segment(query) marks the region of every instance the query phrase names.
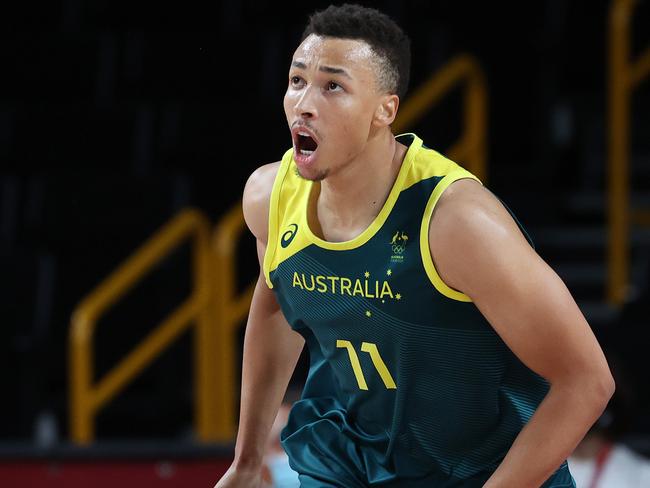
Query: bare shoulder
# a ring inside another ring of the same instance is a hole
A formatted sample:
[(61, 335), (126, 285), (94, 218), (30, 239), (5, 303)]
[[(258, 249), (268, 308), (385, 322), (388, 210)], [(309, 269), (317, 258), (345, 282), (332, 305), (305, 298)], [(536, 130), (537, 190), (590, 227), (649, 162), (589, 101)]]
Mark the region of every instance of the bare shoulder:
[(266, 243), (268, 236), (268, 219), (271, 193), (276, 176), (281, 163), (280, 161), (260, 166), (250, 175), (246, 183), (243, 194), (242, 202), (244, 217), (247, 225), (252, 233), (262, 242)]
[(430, 232), (430, 249), (443, 282), (467, 295), (512, 352), (527, 366), (552, 384), (589, 384), (589, 391), (597, 392), (595, 398), (604, 405), (611, 396), (614, 386), (605, 358), (587, 322), (564, 282), (530, 245), (510, 214), (498, 198), (476, 181), (465, 179), (451, 183), (438, 202), (435, 218), (435, 232)]
[(464, 233), (469, 232), (512, 233), (527, 243), (517, 224), (512, 216), (497, 197), (480, 183), (472, 179), (467, 178), (455, 181), (443, 192), (435, 207), (432, 220), (436, 218), (436, 224), (456, 228)]
[(479, 281), (482, 273), (491, 273), (497, 261), (502, 261), (518, 259), (524, 261), (541, 259), (530, 245), (509, 212), (495, 195), (477, 181), (470, 179), (462, 179), (452, 183), (442, 194), (434, 210), (429, 231), (430, 250), (442, 279), (450, 286), (469, 295), (472, 291), (472, 286)]

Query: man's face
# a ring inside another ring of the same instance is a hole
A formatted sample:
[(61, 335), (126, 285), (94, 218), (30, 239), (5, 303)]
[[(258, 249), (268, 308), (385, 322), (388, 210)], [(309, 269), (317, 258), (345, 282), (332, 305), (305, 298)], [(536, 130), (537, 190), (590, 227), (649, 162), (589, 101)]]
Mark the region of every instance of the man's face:
[(374, 114), (381, 103), (383, 94), (378, 90), (375, 55), (368, 44), (363, 41), (323, 37), (312, 34), (303, 41), (294, 54), (289, 74), (289, 83), (284, 99), (284, 109), (292, 135), (295, 159), (300, 175), (305, 179), (320, 180), (335, 172), (363, 151), (371, 131)]

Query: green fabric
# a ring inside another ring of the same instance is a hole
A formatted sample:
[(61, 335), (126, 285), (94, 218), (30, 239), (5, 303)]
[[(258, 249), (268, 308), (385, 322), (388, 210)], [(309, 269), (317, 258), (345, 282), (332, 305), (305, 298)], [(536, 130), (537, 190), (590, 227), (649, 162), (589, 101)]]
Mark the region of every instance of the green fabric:
[[(419, 233), (426, 202), (442, 176), (425, 179), (402, 191), (384, 226), (365, 244), (352, 250), (329, 250), (311, 244), (283, 262), (270, 274), (275, 293), (290, 326), (304, 337), (310, 354), (310, 369), (301, 400), (295, 403), (280, 438), (292, 468), (301, 474), (302, 486), (319, 486), (318, 479), (348, 487), (380, 486), (401, 487), (480, 487), (501, 462), (515, 438), (547, 393), (549, 384), (517, 359), (472, 302), (455, 301), (437, 291), (427, 277), (420, 254)], [(574, 486), (566, 461), (544, 487)], [(373, 358), (373, 348), (384, 364), (395, 387), (381, 373)], [(355, 354), (362, 377), (354, 372)], [(347, 341), (353, 353), (340, 341)]]

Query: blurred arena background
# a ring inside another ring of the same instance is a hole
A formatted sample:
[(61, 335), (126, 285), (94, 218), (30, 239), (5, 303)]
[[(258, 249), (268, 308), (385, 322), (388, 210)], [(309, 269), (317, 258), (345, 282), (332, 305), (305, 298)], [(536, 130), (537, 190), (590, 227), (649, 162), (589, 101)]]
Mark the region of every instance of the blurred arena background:
[[(2, 75), (0, 85), (0, 286), (1, 321), (0, 486), (8, 486), (170, 486), (212, 486), (231, 462), (236, 422), (247, 291), (258, 270), (253, 238), (243, 230), (238, 207), (246, 178), (258, 165), (278, 160), (291, 143), (282, 107), (288, 65), (309, 13), (329, 2), (223, 1), (201, 2), (130, 2), (61, 0), (46, 2), (7, 2), (0, 6)], [(650, 391), (648, 387), (650, 332), (650, 4), (623, 0), (503, 2), (405, 0), (362, 2), (390, 14), (411, 35), (413, 56), (410, 96), (421, 95), (402, 131), (415, 131), (432, 147), (479, 172), (489, 188), (507, 202), (530, 232), (539, 253), (562, 276), (601, 342), (618, 377), (618, 392), (600, 426), (640, 455), (650, 455)], [(308, 358), (303, 352), (286, 401), (295, 400), (307, 371)]]

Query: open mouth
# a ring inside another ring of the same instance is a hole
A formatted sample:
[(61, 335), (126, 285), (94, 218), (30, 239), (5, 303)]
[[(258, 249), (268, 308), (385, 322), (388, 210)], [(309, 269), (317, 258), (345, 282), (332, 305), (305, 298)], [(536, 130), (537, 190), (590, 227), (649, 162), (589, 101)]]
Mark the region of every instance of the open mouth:
[(295, 141), (296, 145), (296, 149), (299, 154), (303, 156), (307, 157), (314, 153), (318, 147), (318, 143), (310, 135), (305, 132), (299, 131), (296, 135)]

